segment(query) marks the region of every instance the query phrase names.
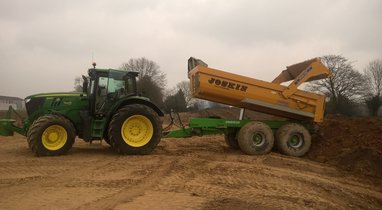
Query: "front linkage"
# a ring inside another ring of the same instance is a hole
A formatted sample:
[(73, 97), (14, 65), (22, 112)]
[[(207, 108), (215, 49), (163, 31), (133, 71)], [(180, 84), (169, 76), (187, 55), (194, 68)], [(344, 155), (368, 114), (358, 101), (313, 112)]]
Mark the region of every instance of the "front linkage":
[[(27, 123), (28, 125), (28, 120), (27, 118), (23, 118), (21, 114), (16, 111), (12, 106), (9, 106), (9, 108), (7, 112), (5, 114), (4, 118), (0, 119), (0, 136), (13, 136), (15, 131), (17, 133), (18, 133), (24, 136), (26, 136), (27, 131), (26, 128)], [(17, 120), (10, 118), (12, 117), (12, 113), (14, 113), (21, 121), (23, 125), (23, 127), (19, 127), (15, 125), (16, 121)]]

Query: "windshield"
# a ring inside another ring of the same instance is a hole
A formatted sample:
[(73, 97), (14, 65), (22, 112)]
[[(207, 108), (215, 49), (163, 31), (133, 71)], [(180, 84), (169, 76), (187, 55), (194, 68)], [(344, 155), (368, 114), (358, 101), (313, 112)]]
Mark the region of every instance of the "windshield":
[(135, 91), (134, 87), (135, 77), (133, 77), (125, 73), (120, 73), (110, 72), (109, 77), (107, 91), (108, 94), (116, 94), (118, 99), (119, 98), (120, 98), (134, 93)]
[(94, 89), (92, 85), (94, 84), (91, 80), (91, 86), (90, 90), (92, 94), (95, 90), (95, 111), (98, 113), (102, 113), (106, 108), (111, 106), (118, 99), (129, 96), (136, 93), (135, 85), (136, 86), (135, 76), (131, 75), (127, 72), (109, 72), (108, 75), (99, 76), (97, 84)]

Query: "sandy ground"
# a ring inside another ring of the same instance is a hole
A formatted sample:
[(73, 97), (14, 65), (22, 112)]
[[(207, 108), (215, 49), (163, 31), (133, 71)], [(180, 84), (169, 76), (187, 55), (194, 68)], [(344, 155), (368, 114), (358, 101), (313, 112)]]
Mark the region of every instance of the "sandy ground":
[(156, 149), (151, 155), (141, 156), (121, 156), (114, 153), (105, 142), (88, 144), (78, 140), (71, 151), (66, 156), (37, 158), (28, 148), (25, 138), (21, 136), (13, 137), (0, 137), (0, 209), (231, 209), (382, 209), (382, 186), (380, 180), (351, 173), (326, 163), (321, 163), (304, 158), (287, 157), (276, 153), (260, 156), (248, 156), (227, 147), (222, 136), (195, 137), (188, 139), (163, 139)]

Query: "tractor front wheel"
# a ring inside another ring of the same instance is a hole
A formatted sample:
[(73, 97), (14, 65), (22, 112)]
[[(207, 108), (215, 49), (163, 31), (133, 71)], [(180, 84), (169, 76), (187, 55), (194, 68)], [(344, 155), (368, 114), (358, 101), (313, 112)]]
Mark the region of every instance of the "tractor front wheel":
[(61, 116), (57, 115), (46, 115), (40, 117), (36, 120), (32, 124), (28, 131), (27, 138), (28, 144), (32, 151), (38, 156), (53, 156), (62, 155), (68, 152), (68, 151), (72, 146), (75, 140), (76, 133), (73, 124), (67, 119)]
[(154, 110), (147, 106), (138, 104), (126, 106), (118, 110), (116, 114), (113, 116), (109, 126), (108, 136), (113, 149), (115, 149), (118, 153), (123, 154), (131, 154), (135, 155), (137, 154), (141, 155), (148, 154), (153, 151), (159, 142), (161, 138), (162, 132), (162, 127), (160, 119), (158, 115)]

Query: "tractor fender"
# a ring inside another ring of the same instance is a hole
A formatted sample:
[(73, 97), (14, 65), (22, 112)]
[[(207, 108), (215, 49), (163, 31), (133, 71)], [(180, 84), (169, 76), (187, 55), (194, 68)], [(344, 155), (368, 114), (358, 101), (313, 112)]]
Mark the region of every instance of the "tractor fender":
[(47, 115), (55, 115), (60, 116), (68, 120), (73, 126), (75, 130), (75, 134), (78, 135), (79, 133), (79, 129), (77, 124), (70, 118), (64, 113), (57, 111), (53, 110), (49, 110), (49, 112), (45, 113), (44, 114), (37, 117), (34, 121), (30, 122), (30, 123), (26, 129), (26, 135), (29, 131), (29, 129), (35, 120), (36, 120), (40, 117)]
[(164, 116), (164, 113), (153, 103), (151, 101), (140, 98), (130, 98), (125, 100), (124, 100), (115, 107), (114, 106), (113, 113), (114, 113), (119, 109), (123, 107), (124, 106), (134, 104), (141, 104), (147, 106), (151, 108), (160, 116)]

